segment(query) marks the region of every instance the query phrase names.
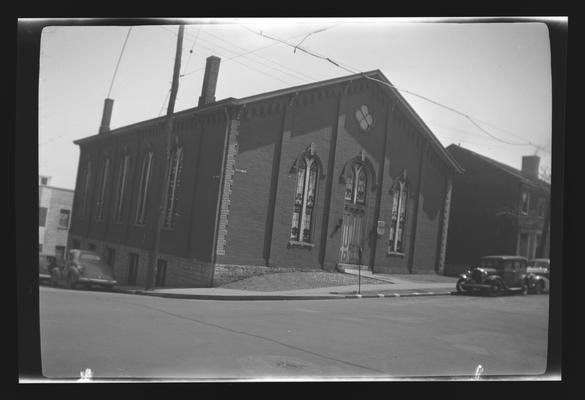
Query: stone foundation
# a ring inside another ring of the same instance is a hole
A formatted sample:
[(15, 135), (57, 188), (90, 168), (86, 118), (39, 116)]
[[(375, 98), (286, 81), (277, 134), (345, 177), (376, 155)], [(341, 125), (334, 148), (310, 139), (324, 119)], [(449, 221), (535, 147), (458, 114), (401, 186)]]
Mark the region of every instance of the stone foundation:
[(216, 263), (213, 280), (213, 287), (220, 286), (232, 282), (248, 278), (253, 276), (257, 276), (272, 273), (281, 273), (301, 271), (313, 271), (317, 270), (319, 271), (323, 270), (319, 268), (307, 269), (309, 268), (291, 267), (287, 268), (283, 267), (272, 267), (249, 265), (217, 264)]

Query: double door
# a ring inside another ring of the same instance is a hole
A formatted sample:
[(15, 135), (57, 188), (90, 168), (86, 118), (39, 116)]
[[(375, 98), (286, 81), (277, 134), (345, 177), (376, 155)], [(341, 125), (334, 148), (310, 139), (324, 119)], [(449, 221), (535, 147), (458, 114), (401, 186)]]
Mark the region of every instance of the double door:
[(343, 264), (354, 264), (356, 265), (364, 262), (363, 256), (360, 261), (360, 251), (364, 249), (365, 214), (365, 210), (362, 208), (346, 207), (343, 216), (341, 237), (340, 256), (339, 262)]

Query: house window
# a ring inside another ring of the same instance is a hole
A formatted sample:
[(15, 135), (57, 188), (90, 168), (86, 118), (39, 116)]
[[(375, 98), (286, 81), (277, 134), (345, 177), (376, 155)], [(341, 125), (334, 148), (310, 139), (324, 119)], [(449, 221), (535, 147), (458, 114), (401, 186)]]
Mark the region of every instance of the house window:
[(104, 164), (102, 174), (99, 191), (99, 195), (98, 200), (96, 204), (96, 220), (101, 220), (103, 216), (103, 212), (105, 199), (105, 193), (109, 171), (109, 158), (107, 158)]
[(524, 214), (528, 214), (529, 206), (529, 193), (525, 192), (522, 192), (522, 200), (521, 213)]
[(41, 177), (41, 185), (47, 185), (48, 183), (48, 178), (46, 177)]
[(162, 259), (158, 259), (155, 286), (161, 287), (165, 287), (165, 282), (167, 266), (167, 261)]
[(56, 258), (60, 260), (64, 260), (65, 258), (65, 250), (66, 250), (65, 246), (56, 246), (55, 249), (55, 254)]
[(137, 204), (136, 221), (135, 219), (136, 224), (143, 225), (145, 222), (145, 218), (147, 202), (148, 189), (150, 180), (152, 166), (153, 152), (148, 152), (144, 157), (141, 172), (139, 184), (138, 202)]
[(170, 158), (169, 173), (169, 177), (167, 189), (167, 200), (165, 210), (164, 223), (164, 227), (171, 228), (174, 226), (177, 203), (177, 189), (179, 182), (182, 164), (183, 154), (182, 148), (177, 148), (172, 153)]
[(546, 200), (544, 197), (540, 197), (538, 200), (537, 212), (539, 217), (544, 217), (545, 215)]
[(519, 236), (518, 251), (518, 255), (524, 257), (529, 257), (528, 253), (529, 249), (529, 236), (527, 232), (521, 232)]
[(84, 184), (82, 200), (81, 216), (85, 215), (88, 211), (89, 192), (90, 188), (91, 181), (92, 175), (92, 162), (88, 160), (86, 167), (84, 180)]
[(118, 178), (117, 182), (115, 203), (114, 214), (114, 222), (121, 222), (122, 216), (122, 210), (124, 202), (124, 196), (126, 187), (128, 170), (129, 166), (130, 156), (125, 154), (122, 159), (120, 167), (118, 173)]
[(41, 227), (45, 227), (46, 223), (47, 212), (47, 208), (45, 207), (40, 207), (39, 210), (39, 226)]
[(128, 271), (127, 284), (130, 285), (136, 285), (137, 274), (138, 270), (138, 255), (134, 253), (129, 253), (129, 267)]
[(366, 201), (367, 173), (366, 175), (365, 167), (361, 164), (356, 163), (351, 167), (346, 176), (345, 200), (354, 204), (358, 204), (365, 205)]
[(107, 264), (111, 267), (113, 268), (114, 267), (115, 259), (115, 249), (110, 247), (108, 247), (107, 250)]
[(290, 239), (297, 242), (312, 243), (312, 230), (313, 214), (316, 197), (316, 191), (318, 180), (318, 165), (316, 159), (309, 155), (301, 159), (297, 168), (297, 181), (294, 204)]
[(404, 179), (401, 179), (396, 182), (392, 191), (392, 196), (393, 198), (391, 219), (389, 229), (389, 244), (388, 251), (391, 253), (404, 253), (404, 229), (406, 221), (407, 197), (407, 186)]
[(93, 243), (89, 243), (88, 246), (88, 250), (91, 251), (96, 251), (96, 245)]
[(62, 209), (60, 210), (59, 223), (59, 227), (64, 228), (69, 228), (70, 214), (70, 210)]

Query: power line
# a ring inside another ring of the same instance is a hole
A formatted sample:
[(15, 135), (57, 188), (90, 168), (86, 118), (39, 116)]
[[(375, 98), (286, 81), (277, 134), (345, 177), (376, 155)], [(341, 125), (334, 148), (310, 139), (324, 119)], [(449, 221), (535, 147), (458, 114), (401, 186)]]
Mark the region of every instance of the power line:
[[(242, 57), (259, 51), (262, 50), (278, 45), (278, 43), (273, 43), (268, 45), (264, 46), (242, 53), (236, 55), (226, 59), (224, 62), (230, 61), (236, 58)], [(198, 68), (196, 69), (188, 72), (182, 75), (183, 76), (187, 76), (199, 71), (203, 69), (204, 68)], [(295, 35), (290, 37), (289, 39), (291, 39), (299, 37), (304, 35), (306, 34), (301, 34), (303, 35)]]
[[(228, 61), (231, 60), (245, 67), (277, 80), (278, 80), (288, 85), (293, 85), (293, 83), (292, 82), (281, 79), (270, 74), (253, 67), (250, 66), (239, 61), (233, 59), (237, 57), (231, 57), (224, 61)], [(202, 44), (199, 44), (200, 46), (205, 48), (211, 51), (216, 52), (216, 49), (206, 46)], [(190, 72), (182, 75), (181, 77), (187, 76), (189, 74), (194, 72), (196, 71), (192, 71)], [(170, 31), (163, 27), (161, 27), (161, 28), (166, 30), (176, 35), (174, 32)], [(228, 49), (227, 51), (231, 52), (233, 53), (234, 52)], [(222, 54), (219, 54), (223, 57), (226, 57)], [(199, 70), (203, 68), (198, 69)]]
[[(262, 66), (276, 71), (280, 73), (286, 74), (296, 79), (303, 79), (308, 82), (309, 80), (294, 75), (288, 72), (253, 59), (248, 58), (249, 61), (256, 63)], [(202, 39), (207, 43), (220, 49), (222, 49), (230, 53), (238, 55), (235, 51), (230, 49), (208, 40)], [(212, 36), (216, 37), (218, 36), (210, 34), (207, 32), (203, 32)], [(227, 61), (237, 57), (232, 57), (225, 60)], [(202, 46), (214, 51), (210, 47)], [(310, 77), (308, 78), (314, 81), (314, 78)], [(182, 77), (186, 76), (188, 74), (183, 74)], [(293, 84), (287, 81), (286, 84)], [(283, 82), (285, 81), (280, 80)]]
[[(312, 81), (318, 80), (316, 78), (296, 70), (276, 61), (269, 59), (271, 58), (265, 57), (254, 53), (254, 56), (262, 59), (279, 66), (292, 72), (300, 77), (302, 77)], [(206, 31), (205, 34), (212, 36), (224, 42), (228, 43), (234, 47), (238, 48), (242, 50), (248, 51), (249, 50), (241, 46), (235, 44), (218, 36)]]
[(256, 34), (281, 43), (293, 48), (295, 52), (298, 49), (309, 55), (327, 61), (340, 68), (353, 74), (360, 74), (367, 79), (378, 82), (392, 88), (415, 96), (460, 115), (464, 117), (484, 133), (493, 139), (508, 145), (519, 146), (528, 145), (533, 146), (546, 151), (550, 151), (544, 147), (533, 143), (529, 141), (524, 143), (512, 143), (497, 137), (489, 132), (478, 124), (470, 115), (438, 102), (417, 93), (401, 88), (395, 86), (387, 82), (372, 78), (366, 75), (363, 71), (347, 66), (345, 66), (341, 63), (323, 55), (318, 54), (313, 51), (310, 51), (300, 46), (300, 44), (294, 45), (282, 39), (267, 35), (262, 32), (257, 32), (247, 27), (244, 28)]
[(107, 96), (107, 98), (110, 98), (111, 93), (116, 76), (122, 57), (125, 48), (130, 34), (132, 29), (132, 26), (129, 28), (122, 47), (115, 69), (111, 83)]

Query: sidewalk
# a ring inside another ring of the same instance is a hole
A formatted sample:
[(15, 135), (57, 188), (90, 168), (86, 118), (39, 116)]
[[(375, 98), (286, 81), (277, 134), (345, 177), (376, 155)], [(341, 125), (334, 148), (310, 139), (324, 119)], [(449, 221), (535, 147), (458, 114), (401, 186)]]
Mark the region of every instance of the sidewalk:
[(419, 296), (450, 295), (455, 289), (455, 284), (450, 282), (433, 283), (415, 282), (395, 277), (391, 275), (372, 274), (367, 271), (361, 271), (361, 276), (385, 281), (385, 284), (360, 284), (358, 295), (358, 285), (334, 286), (306, 289), (274, 291), (254, 291), (223, 288), (156, 288), (152, 290), (146, 290), (142, 287), (116, 286), (113, 291), (120, 293), (182, 299), (219, 300), (311, 300), (334, 299), (362, 298), (406, 297)]

